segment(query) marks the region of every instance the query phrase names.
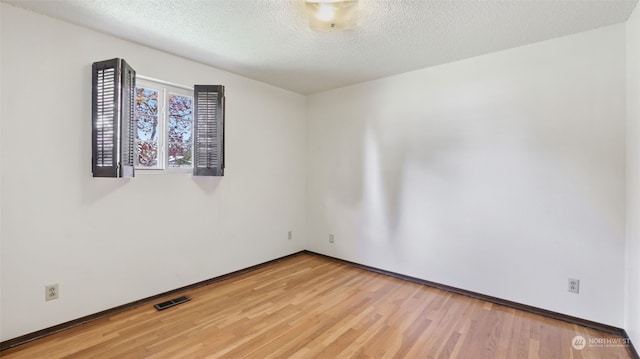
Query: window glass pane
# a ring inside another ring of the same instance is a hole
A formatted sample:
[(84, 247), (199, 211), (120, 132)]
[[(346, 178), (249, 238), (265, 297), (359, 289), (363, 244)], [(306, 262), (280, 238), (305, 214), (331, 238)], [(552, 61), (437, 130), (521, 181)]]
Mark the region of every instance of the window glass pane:
[(140, 115), (136, 115), (136, 128), (137, 126), (136, 135), (136, 139), (139, 140), (149, 141), (150, 140), (157, 142), (158, 138), (158, 116)]
[(192, 156), (191, 149), (192, 145), (189, 141), (189, 143), (169, 143), (168, 150), (168, 158), (169, 166), (174, 167), (191, 167), (192, 163)]
[(158, 151), (157, 144), (158, 143), (154, 142), (141, 141), (137, 143), (138, 165), (144, 167), (157, 167), (158, 163)]
[(179, 120), (178, 118), (174, 117), (170, 117), (168, 127), (168, 137), (169, 142), (174, 142), (183, 143), (191, 141), (191, 132), (192, 122), (190, 121)]
[(190, 97), (182, 96), (174, 94), (170, 94), (169, 99), (169, 116), (172, 117), (183, 120), (192, 120), (192, 98)]
[(159, 122), (159, 115), (158, 111), (160, 92), (152, 88), (140, 87), (136, 87), (135, 115), (136, 125), (136, 167), (141, 168), (157, 168), (159, 164), (158, 160)]
[(135, 107), (136, 114), (140, 114), (157, 115), (158, 111), (158, 91), (151, 89), (140, 87), (136, 87), (136, 109)]
[(167, 157), (168, 165), (172, 167), (192, 167), (191, 143), (192, 121), (192, 112), (193, 98), (186, 96), (170, 93), (168, 97), (168, 121), (167, 126), (168, 150)]

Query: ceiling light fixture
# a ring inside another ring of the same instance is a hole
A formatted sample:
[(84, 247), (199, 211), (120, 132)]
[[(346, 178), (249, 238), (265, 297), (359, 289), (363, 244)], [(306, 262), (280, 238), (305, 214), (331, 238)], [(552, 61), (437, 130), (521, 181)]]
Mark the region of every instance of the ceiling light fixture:
[(305, 0), (306, 8), (308, 16), (310, 29), (317, 31), (331, 31), (351, 29), (357, 25), (357, 14), (358, 0)]

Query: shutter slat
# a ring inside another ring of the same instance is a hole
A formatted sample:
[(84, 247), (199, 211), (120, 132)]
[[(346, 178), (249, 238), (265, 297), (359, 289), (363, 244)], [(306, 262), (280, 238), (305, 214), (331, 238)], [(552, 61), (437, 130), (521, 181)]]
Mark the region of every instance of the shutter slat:
[(194, 128), (194, 176), (224, 176), (224, 86), (216, 85), (194, 85), (194, 92), (195, 107)]

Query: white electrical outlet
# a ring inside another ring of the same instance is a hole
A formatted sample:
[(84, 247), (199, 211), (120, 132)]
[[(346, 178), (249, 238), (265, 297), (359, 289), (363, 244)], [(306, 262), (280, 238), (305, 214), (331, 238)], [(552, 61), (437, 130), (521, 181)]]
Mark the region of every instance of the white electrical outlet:
[(334, 243), (334, 236), (333, 234), (329, 234), (329, 241), (330, 243)]
[(292, 240), (293, 239), (293, 235), (291, 230), (289, 230), (288, 233), (288, 240)]
[(580, 284), (580, 280), (576, 279), (569, 278), (568, 281), (568, 291), (574, 293), (578, 294), (579, 292)]
[(51, 284), (53, 285), (49, 285), (45, 286), (45, 300), (48, 301), (56, 299), (58, 299), (59, 295), (59, 289), (58, 284)]

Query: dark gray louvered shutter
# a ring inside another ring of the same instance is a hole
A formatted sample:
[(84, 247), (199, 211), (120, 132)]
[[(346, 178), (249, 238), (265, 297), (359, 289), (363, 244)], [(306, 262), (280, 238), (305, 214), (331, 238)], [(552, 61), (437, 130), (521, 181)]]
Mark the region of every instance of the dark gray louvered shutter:
[(134, 112), (135, 90), (135, 71), (122, 59), (115, 58), (110, 60), (95, 62), (92, 67), (93, 72), (92, 79), (92, 169), (93, 177), (134, 177), (133, 161), (135, 153), (134, 144)]
[(194, 85), (194, 92), (195, 103), (194, 132), (194, 176), (224, 176), (224, 86), (218, 85)]

